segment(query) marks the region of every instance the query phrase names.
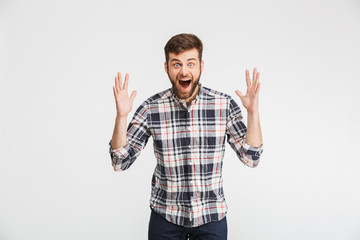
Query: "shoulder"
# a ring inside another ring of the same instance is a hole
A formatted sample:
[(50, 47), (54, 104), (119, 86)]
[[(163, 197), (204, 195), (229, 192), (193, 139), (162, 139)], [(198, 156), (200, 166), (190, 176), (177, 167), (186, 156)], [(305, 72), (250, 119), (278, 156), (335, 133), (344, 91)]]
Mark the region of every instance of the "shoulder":
[(163, 101), (163, 100), (167, 100), (171, 95), (171, 88), (164, 90), (153, 95), (146, 99), (143, 103), (143, 104), (147, 105), (151, 105), (156, 104)]
[(229, 114), (240, 114), (241, 112), (241, 110), (239, 106), (233, 98), (229, 95), (225, 93), (206, 87), (203, 86), (203, 90), (204, 94), (208, 100), (214, 99), (215, 101), (219, 101), (220, 98), (221, 102), (225, 103), (229, 112)]
[(229, 102), (232, 100), (233, 100), (231, 96), (225, 93), (203, 86), (202, 88), (203, 90), (204, 95), (211, 98), (221, 99), (225, 100)]
[(171, 90), (170, 88), (163, 91), (157, 93), (149, 97), (144, 101), (143, 100), (142, 104), (138, 107), (137, 112), (143, 110), (143, 111), (145, 110), (146, 111), (155, 105), (156, 105), (164, 100), (168, 99), (171, 95)]

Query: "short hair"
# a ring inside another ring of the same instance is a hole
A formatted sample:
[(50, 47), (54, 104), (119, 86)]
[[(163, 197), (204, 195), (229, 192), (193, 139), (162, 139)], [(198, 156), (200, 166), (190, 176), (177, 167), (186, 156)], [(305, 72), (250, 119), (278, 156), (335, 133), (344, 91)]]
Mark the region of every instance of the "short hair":
[(165, 53), (166, 61), (168, 64), (169, 56), (169, 52), (173, 53), (178, 54), (183, 52), (194, 48), (198, 50), (199, 61), (200, 60), (201, 62), (202, 56), (203, 45), (201, 41), (197, 36), (193, 34), (182, 33), (172, 37), (167, 43), (164, 48)]

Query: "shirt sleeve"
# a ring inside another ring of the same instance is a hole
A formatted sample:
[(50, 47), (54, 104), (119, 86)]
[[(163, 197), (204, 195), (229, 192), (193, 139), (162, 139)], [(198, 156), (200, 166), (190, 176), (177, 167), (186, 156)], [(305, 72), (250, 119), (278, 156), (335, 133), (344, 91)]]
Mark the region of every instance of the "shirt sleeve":
[(245, 125), (242, 120), (243, 118), (240, 108), (234, 100), (230, 97), (229, 108), (229, 113), (226, 132), (227, 136), (227, 140), (236, 153), (239, 159), (247, 166), (252, 168), (256, 167), (259, 163), (260, 159), (260, 155), (262, 154), (263, 150), (263, 143), (258, 147), (254, 147), (247, 144), (245, 140), (246, 138), (247, 127)]
[(125, 145), (117, 149), (112, 149), (110, 139), (109, 146), (109, 151), (114, 171), (122, 171), (128, 169), (133, 163), (139, 155), (141, 151), (146, 145), (151, 134), (150, 133), (148, 123), (147, 115), (148, 107), (145, 101), (136, 111), (131, 121), (128, 126), (127, 131), (127, 141)]

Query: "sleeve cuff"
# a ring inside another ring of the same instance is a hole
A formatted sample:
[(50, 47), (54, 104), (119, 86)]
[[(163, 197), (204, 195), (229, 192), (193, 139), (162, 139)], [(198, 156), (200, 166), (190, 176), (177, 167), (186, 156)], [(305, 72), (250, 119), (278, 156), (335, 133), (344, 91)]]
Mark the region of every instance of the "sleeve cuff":
[(129, 143), (127, 141), (126, 144), (124, 146), (116, 149), (113, 149), (111, 146), (111, 141), (110, 139), (109, 146), (109, 153), (116, 156), (116, 157), (121, 158), (126, 158), (129, 153), (130, 147)]
[(261, 153), (262, 155), (263, 149), (263, 144), (259, 145), (261, 146), (255, 147), (251, 146), (248, 144), (246, 142), (245, 137), (243, 143), (243, 148), (247, 154), (260, 157)]

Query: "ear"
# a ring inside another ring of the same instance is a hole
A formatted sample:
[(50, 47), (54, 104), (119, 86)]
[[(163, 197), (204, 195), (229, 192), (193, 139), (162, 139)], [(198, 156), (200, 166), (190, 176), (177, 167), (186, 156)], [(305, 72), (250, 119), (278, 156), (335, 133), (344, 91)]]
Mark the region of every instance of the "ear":
[(205, 61), (201, 60), (201, 73), (203, 71), (204, 67), (204, 62)]
[(166, 74), (167, 72), (168, 74), (167, 62), (165, 60), (164, 66)]

